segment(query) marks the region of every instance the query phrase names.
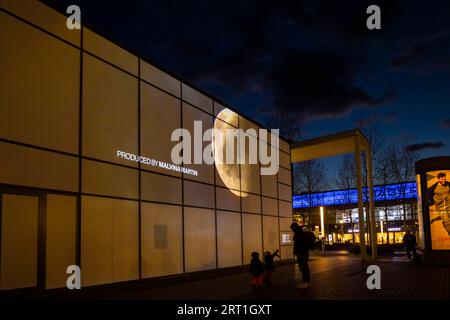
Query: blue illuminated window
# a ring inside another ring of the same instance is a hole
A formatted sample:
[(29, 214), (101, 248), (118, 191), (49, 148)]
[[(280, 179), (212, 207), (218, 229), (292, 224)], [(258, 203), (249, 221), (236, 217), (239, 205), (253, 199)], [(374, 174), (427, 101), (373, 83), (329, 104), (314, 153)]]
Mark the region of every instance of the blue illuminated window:
[[(357, 189), (348, 189), (344, 190), (331, 191), (302, 195), (293, 195), (293, 208), (298, 209), (311, 207), (340, 205), (357, 204), (358, 200)], [(406, 182), (408, 183), (386, 185), (378, 186), (374, 186), (374, 201), (376, 202), (397, 200), (406, 199), (415, 199), (417, 192), (416, 182)], [(365, 201), (367, 201), (368, 191), (367, 193), (367, 188), (363, 188), (363, 193)], [(310, 201), (312, 205), (310, 207)]]

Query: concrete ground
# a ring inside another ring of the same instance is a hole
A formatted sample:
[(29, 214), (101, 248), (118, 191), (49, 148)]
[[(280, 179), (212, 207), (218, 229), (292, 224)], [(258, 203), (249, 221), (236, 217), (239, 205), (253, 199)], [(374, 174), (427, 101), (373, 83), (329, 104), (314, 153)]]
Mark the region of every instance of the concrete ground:
[[(145, 283), (127, 284), (110, 287), (89, 288), (68, 294), (48, 295), (39, 298), (44, 300), (63, 299), (76, 300), (81, 299), (168, 300), (314, 300), (373, 300), (404, 300), (427, 299), (450, 300), (450, 268), (443, 266), (417, 265), (411, 264), (406, 257), (381, 258), (363, 263), (359, 258), (343, 252), (335, 252), (324, 257), (315, 252), (310, 258), (311, 286), (307, 289), (297, 289), (296, 285), (301, 280), (297, 265), (291, 263), (278, 266), (273, 278), (273, 285), (256, 291), (252, 290), (250, 283), (250, 276), (246, 270), (226, 271), (218, 271), (212, 274), (201, 275), (171, 279), (166, 279)], [(368, 290), (366, 281), (370, 275), (366, 273), (367, 267), (372, 264), (380, 266), (381, 272), (381, 290)]]

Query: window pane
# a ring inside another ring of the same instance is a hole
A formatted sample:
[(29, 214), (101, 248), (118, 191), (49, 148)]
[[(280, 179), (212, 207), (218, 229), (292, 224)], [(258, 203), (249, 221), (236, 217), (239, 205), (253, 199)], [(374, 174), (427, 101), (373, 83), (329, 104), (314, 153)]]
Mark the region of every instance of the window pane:
[(73, 157), (12, 144), (0, 142), (0, 183), (50, 189), (69, 191), (78, 191), (78, 159)]
[(80, 60), (80, 54), (78, 50), (0, 11), (0, 37), (1, 41), (0, 60), (0, 136), (7, 139), (72, 153), (78, 153), (79, 86)]
[(85, 193), (114, 196), (128, 198), (138, 198), (138, 171), (136, 170), (89, 160), (83, 160), (83, 175), (82, 179), (83, 183), (82, 190)]
[(254, 250), (259, 253), (262, 259), (262, 233), (261, 224), (262, 220), (260, 215), (243, 214), (242, 218), (243, 220), (243, 232), (244, 260), (244, 264), (249, 264), (251, 259), (251, 254)]
[(76, 221), (77, 199), (75, 196), (70, 196), (47, 194), (46, 231), (46, 288), (59, 288), (66, 287), (67, 275), (66, 271), (68, 266), (76, 264)]
[(137, 79), (87, 54), (84, 54), (83, 89), (83, 155), (94, 158), (138, 167), (136, 162), (117, 157), (118, 150), (134, 154), (138, 153), (138, 86)]
[(174, 178), (167, 176), (145, 172), (141, 171), (142, 195), (142, 200), (164, 202), (177, 204), (181, 204), (182, 200), (182, 180), (178, 178)]
[(185, 235), (185, 264), (186, 272), (190, 272), (203, 270), (207, 270), (216, 268), (215, 216), (213, 210), (209, 210), (192, 208), (185, 208), (184, 237)]
[(217, 211), (217, 220), (218, 262), (218, 266), (219, 268), (235, 266), (242, 264), (241, 239), (241, 222), (240, 218), (241, 214), (239, 212), (235, 213), (231, 212), (225, 212)]
[(141, 233), (141, 249), (142, 277), (145, 278), (175, 274), (183, 273), (183, 257), (182, 208), (178, 206), (165, 205), (146, 203), (142, 203), (141, 220), (142, 218)]
[[(179, 143), (178, 141), (174, 142), (171, 141), (171, 135), (174, 130), (181, 127), (181, 108), (179, 100), (141, 81), (141, 152), (143, 156), (167, 163), (172, 164), (171, 154), (173, 147)], [(176, 176), (181, 176), (181, 174), (175, 171), (165, 169), (158, 166), (150, 166), (143, 164), (146, 170), (155, 171)]]
[(37, 286), (37, 259), (38, 237), (38, 197), (15, 195), (2, 194), (2, 218), (1, 251), (0, 290), (33, 287)]

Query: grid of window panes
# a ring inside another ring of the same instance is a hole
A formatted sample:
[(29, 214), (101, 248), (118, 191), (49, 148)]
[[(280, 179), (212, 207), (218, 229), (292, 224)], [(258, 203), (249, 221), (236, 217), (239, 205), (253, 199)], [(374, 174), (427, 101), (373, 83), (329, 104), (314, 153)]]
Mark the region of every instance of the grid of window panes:
[[(293, 200), (293, 205), (294, 209), (298, 209), (311, 207), (353, 204), (358, 203), (357, 189), (350, 189), (346, 190), (342, 190), (322, 192), (310, 194), (298, 195), (294, 195)], [(416, 197), (417, 187), (415, 182), (406, 182), (408, 183), (392, 184), (390, 185), (374, 186), (374, 201), (389, 201), (407, 199), (415, 199)], [(363, 188), (364, 201), (368, 200), (368, 188)]]
[[(270, 145), (272, 152), (279, 152), (280, 168), (276, 175), (260, 176), (260, 165), (240, 165), (237, 175), (224, 179), (213, 165), (201, 164), (185, 165), (199, 173), (195, 176), (127, 160), (118, 156), (118, 150), (172, 164), (171, 151), (178, 141), (171, 141), (171, 133), (178, 128), (187, 128), (193, 133), (193, 121), (202, 121), (203, 131), (220, 122), (227, 127), (260, 129), (257, 124), (231, 111), (233, 117), (221, 118), (221, 112), (227, 107), (86, 28), (81, 31), (67, 31), (64, 16), (38, 2), (1, 1), (0, 22), (0, 38), (2, 45), (0, 52), (0, 105), (9, 107), (0, 109), (0, 154), (9, 157), (1, 157), (0, 184), (43, 190), (48, 193), (63, 192), (80, 200), (80, 207), (69, 204), (75, 218), (58, 230), (72, 236), (76, 249), (66, 260), (81, 264), (83, 269), (82, 285), (86, 286), (177, 274), (188, 272), (249, 264), (251, 251), (275, 250), (281, 247), (282, 259), (291, 257), (292, 247), (280, 243), (281, 232), (288, 232), (292, 217), (290, 146), (286, 141), (280, 140), (279, 150)], [(66, 286), (63, 277), (50, 286), (55, 287)], [(60, 210), (66, 210), (62, 200)], [(55, 227), (49, 225), (46, 232)]]

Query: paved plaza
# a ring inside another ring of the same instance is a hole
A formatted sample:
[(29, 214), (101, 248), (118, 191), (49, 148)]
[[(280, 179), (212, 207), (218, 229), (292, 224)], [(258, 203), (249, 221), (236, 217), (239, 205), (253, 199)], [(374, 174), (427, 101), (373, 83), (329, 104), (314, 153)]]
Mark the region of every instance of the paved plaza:
[[(62, 299), (76, 300), (80, 299), (161, 300), (336, 300), (373, 300), (404, 300), (427, 299), (450, 300), (450, 268), (443, 266), (417, 265), (411, 264), (404, 256), (385, 258), (381, 257), (376, 260), (369, 260), (364, 263), (356, 256), (350, 255), (344, 252), (329, 253), (324, 257), (316, 253), (312, 254), (310, 263), (311, 275), (311, 287), (307, 289), (295, 289), (300, 277), (297, 266), (291, 262), (285, 263), (278, 266), (273, 278), (273, 285), (254, 292), (250, 285), (250, 275), (243, 269), (225, 270), (140, 283), (116, 285), (111, 287), (85, 288), (80, 291), (60, 294), (49, 294), (38, 297), (45, 300)], [(373, 264), (378, 265), (381, 270), (381, 290), (369, 290), (366, 285), (366, 280), (370, 275), (366, 273), (367, 267)]]

